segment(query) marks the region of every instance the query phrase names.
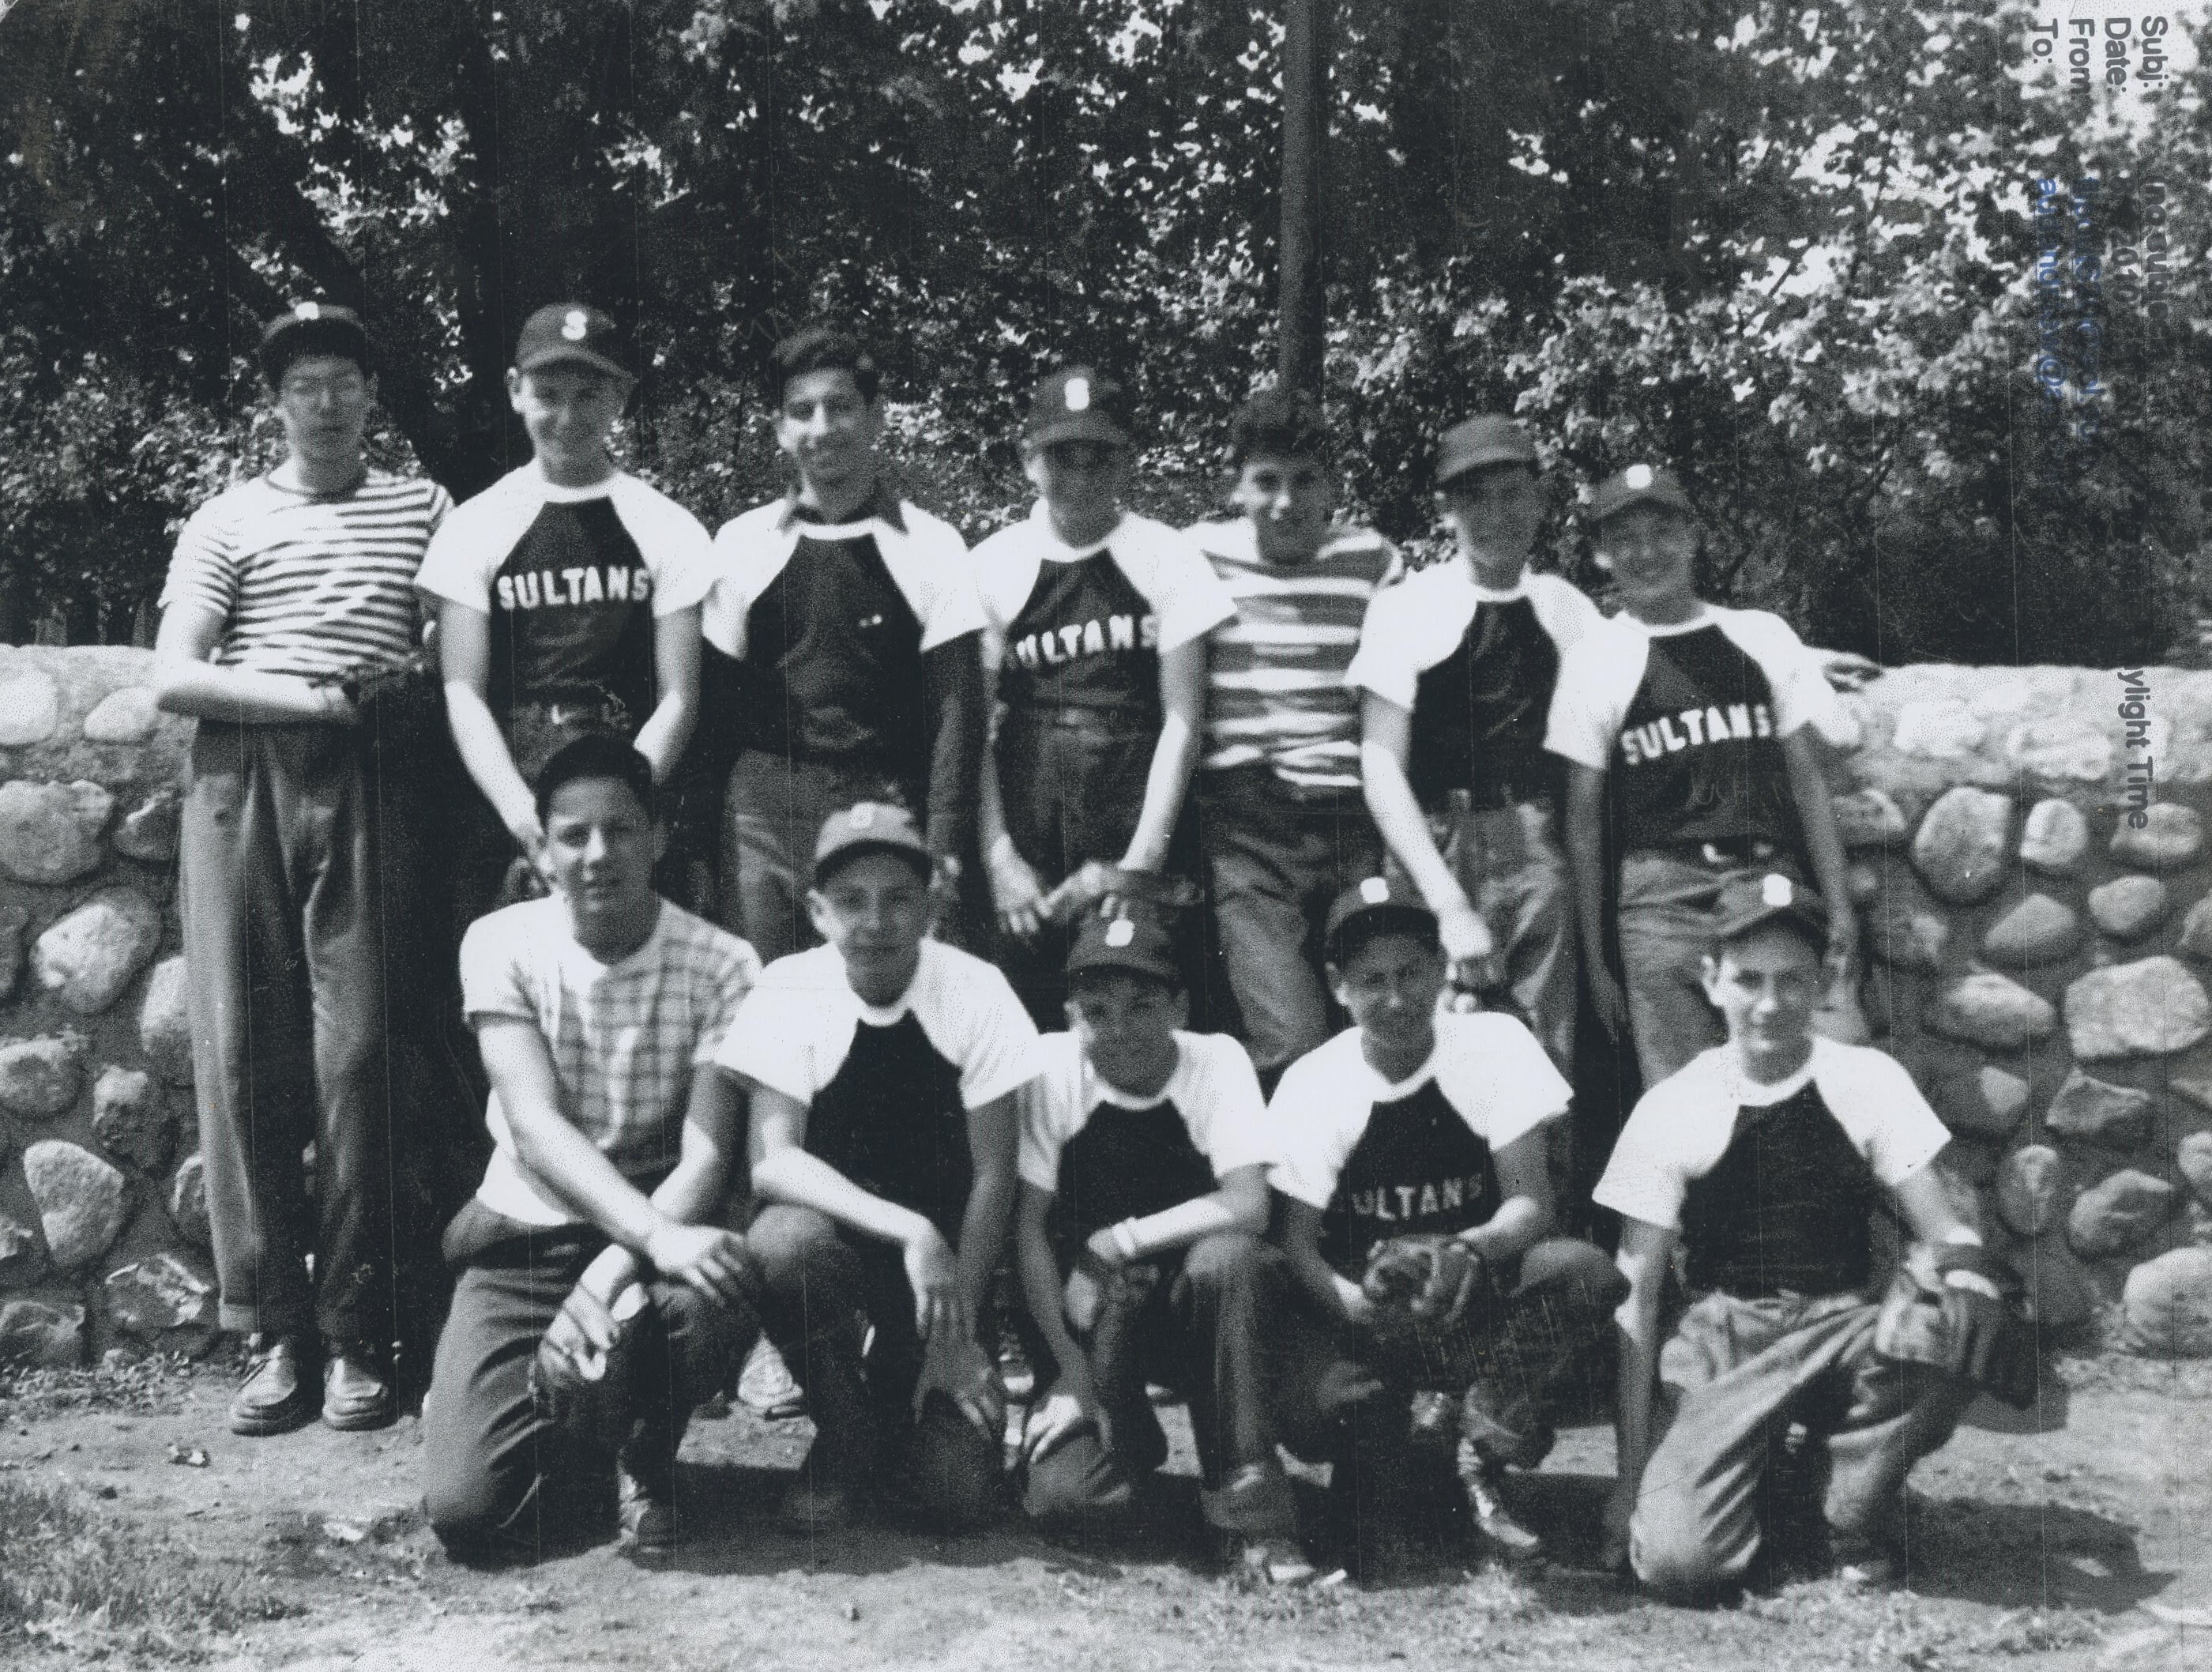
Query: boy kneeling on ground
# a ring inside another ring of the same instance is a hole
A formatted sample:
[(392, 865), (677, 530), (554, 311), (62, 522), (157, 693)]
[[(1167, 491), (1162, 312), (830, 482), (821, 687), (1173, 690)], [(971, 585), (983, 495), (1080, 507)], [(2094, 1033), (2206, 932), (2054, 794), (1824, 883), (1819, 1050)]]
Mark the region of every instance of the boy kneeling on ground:
[[(1710, 1602), (1741, 1586), (1772, 1541), (1761, 1506), (1792, 1424), (1804, 1425), (1832, 1556), (1846, 1576), (1879, 1583), (1893, 1575), (1910, 1468), (1944, 1444), (1979, 1386), (2021, 1405), (2033, 1395), (2033, 1353), (2007, 1300), (2019, 1286), (1954, 1211), (1933, 1163), (1949, 1136), (1902, 1067), (1881, 1051), (1814, 1037), (1809, 1029), (1831, 935), (1827, 907), (1801, 883), (1778, 871), (1731, 881), (1718, 899), (1703, 983), (1729, 1037), (1644, 1095), (1629, 1119), (1593, 1199), (1624, 1216), (1619, 1262), (1631, 1289), (1620, 1311), (1619, 1480), (1607, 1512), (1607, 1554), (1669, 1601)], [(1920, 1243), (1884, 1301), (1873, 1296), (1870, 1216), (1887, 1195)], [(1692, 1303), (1661, 1344), (1661, 1293), (1679, 1243)]]
[(665, 837), (655, 818), (652, 764), (627, 741), (589, 733), (561, 748), (544, 767), (535, 793), (555, 894), (489, 913), (469, 927), (461, 952), (462, 995), (493, 1089), (487, 1115), (495, 1148), (477, 1192), (445, 1232), (444, 1254), (459, 1275), (425, 1406), (429, 1520), (457, 1554), (536, 1556), (582, 1518), (551, 1504), (616, 1463), (621, 1534), (639, 1554), (661, 1553), (675, 1543), (674, 1459), (690, 1411), (732, 1379), (755, 1334), (758, 1275), (741, 1237), (717, 1226), (741, 1129), (738, 1089), (708, 1066), (759, 969), (747, 944), (655, 895), (650, 879)]
[[(1470, 1512), (1479, 1531), (1504, 1554), (1533, 1553), (1538, 1541), (1515, 1520), (1497, 1489), (1504, 1466), (1535, 1467), (1552, 1446), (1553, 1415), (1577, 1382), (1595, 1374), (1622, 1282), (1598, 1249), (1553, 1235), (1544, 1127), (1566, 1112), (1571, 1091), (1525, 1025), (1504, 1013), (1438, 1014), (1447, 970), (1436, 915), (1407, 885), (1376, 876), (1340, 897), (1326, 925), (1331, 980), (1356, 1025), (1291, 1066), (1270, 1104), (1285, 1158), (1271, 1176), (1282, 1205), (1279, 1235), (1298, 1292), (1284, 1324), (1274, 1395), (1279, 1438), (1301, 1456), (1334, 1461), (1336, 1518), (1350, 1521), (1359, 1556), (1387, 1568), (1414, 1505), (1405, 1489), (1444, 1487), (1447, 1509)], [(1446, 1454), (1413, 1479), (1407, 1464), (1434, 1447)], [(1425, 1396), (1418, 1432), (1409, 1437), (1416, 1393)], [(1457, 1461), (1463, 1494), (1448, 1480)]]
[(752, 1085), (752, 1183), (763, 1205), (747, 1239), (763, 1268), (765, 1328), (804, 1390), (818, 1438), (782, 1507), (787, 1527), (817, 1534), (846, 1525), (862, 1495), (888, 1487), (937, 1523), (961, 1527), (985, 1519), (1000, 1498), (1006, 1395), (977, 1331), (1014, 1201), (1018, 1091), (1038, 1073), (1036, 1031), (998, 970), (927, 935), (931, 922), (932, 851), (904, 808), (865, 800), (825, 821), (816, 848), (809, 912), (825, 944), (775, 961), (732, 1026), (717, 1061)]
[(1044, 1071), (1024, 1092), (1016, 1254), (1029, 1310), (1057, 1372), (1030, 1418), (1024, 1444), (1027, 1512), (1054, 1530), (1097, 1530), (1127, 1522), (1139, 1505), (1139, 1481), (1166, 1461), (1168, 1444), (1146, 1395), (1148, 1377), (1181, 1389), (1189, 1403), (1208, 1522), (1231, 1538), (1252, 1571), (1284, 1583), (1312, 1575), (1296, 1544), (1295, 1507), (1262, 1411), (1260, 1268), (1273, 1253), (1262, 1242), (1270, 1208), (1265, 1173), (1276, 1153), (1256, 1078), (1243, 1047), (1229, 1037), (1183, 1031), (1188, 1007), (1171, 939), (1150, 917), (1116, 916), (1085, 921), (1066, 964), (1069, 1031), (1043, 1039)]

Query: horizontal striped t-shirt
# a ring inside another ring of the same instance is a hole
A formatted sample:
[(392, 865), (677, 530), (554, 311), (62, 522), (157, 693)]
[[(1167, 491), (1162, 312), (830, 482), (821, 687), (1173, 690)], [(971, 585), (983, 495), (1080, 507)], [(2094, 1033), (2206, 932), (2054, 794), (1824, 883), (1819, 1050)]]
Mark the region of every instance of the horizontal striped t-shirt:
[(1189, 532), (1227, 587), (1238, 612), (1211, 636), (1205, 769), (1221, 769), (1265, 762), (1287, 782), (1305, 789), (1358, 791), (1361, 693), (1346, 685), (1344, 672), (1358, 647), (1361, 624), (1370, 600), (1401, 565), (1391, 543), (1369, 530), (1345, 529), (1333, 533), (1310, 561), (1291, 567), (1262, 561), (1249, 520), (1199, 525)]
[(452, 508), (451, 497), (434, 482), (372, 470), (352, 491), (319, 496), (284, 488), (265, 476), (239, 483), (205, 503), (189, 519), (179, 538), (160, 603), (164, 610), (186, 603), (214, 612), (225, 623), (213, 660), (216, 665), (310, 678), (334, 675), (367, 665), (390, 666), (407, 658), (419, 639), (414, 578), (433, 534)]

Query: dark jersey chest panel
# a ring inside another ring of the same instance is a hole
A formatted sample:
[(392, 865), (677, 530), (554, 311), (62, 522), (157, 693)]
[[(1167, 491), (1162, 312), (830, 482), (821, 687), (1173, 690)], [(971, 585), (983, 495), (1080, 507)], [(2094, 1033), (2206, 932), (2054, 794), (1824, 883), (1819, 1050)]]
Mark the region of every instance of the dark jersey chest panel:
[(957, 1245), (972, 1177), (972, 1158), (959, 1071), (932, 1046), (917, 1018), (910, 1012), (886, 1027), (858, 1021), (848, 1053), (834, 1078), (816, 1095), (808, 1114), (806, 1148), (863, 1189), (926, 1217)]
[(1351, 1276), (1363, 1272), (1370, 1249), (1379, 1241), (1406, 1234), (1454, 1233), (1486, 1222), (1496, 1213), (1501, 1198), (1492, 1152), (1431, 1079), (1401, 1100), (1375, 1103), (1363, 1134), (1346, 1162), (1323, 1220), (1321, 1249), (1332, 1266)]
[(494, 576), (491, 592), (491, 654), (487, 696), (495, 713), (504, 714), (518, 703), (572, 702), (592, 706), (611, 696), (621, 703), (633, 733), (648, 716), (655, 704), (653, 576), (610, 497), (544, 503)]
[(1180, 1110), (1171, 1102), (1133, 1110), (1106, 1103), (1094, 1108), (1085, 1127), (1061, 1148), (1054, 1206), (1071, 1244), (1124, 1219), (1145, 1217), (1210, 1193), (1216, 1183), (1212, 1166), (1193, 1142)]
[(1755, 1298), (1787, 1290), (1806, 1295), (1826, 1295), (1861, 1288), (1871, 1272), (1871, 1216), (1881, 1198), (1873, 1171), (1832, 1114), (1814, 1083), (1810, 1084), (1774, 1106), (1741, 1110), (1729, 1147), (1710, 1173), (1689, 1184), (1681, 1217), (1687, 1279), (1692, 1286)]
[(1688, 841), (1762, 839), (1794, 849), (1799, 832), (1782, 743), (1777, 730), (1773, 688), (1758, 663), (1714, 624), (1692, 632), (1651, 639), (1644, 674), (1613, 750), (1609, 787), (1626, 848), (1664, 847)]
[(896, 769), (906, 776), (928, 758), (929, 707), (921, 622), (893, 579), (872, 534), (823, 539), (803, 532), (789, 559), (747, 613), (744, 687), (747, 741), (754, 747), (803, 759)]
[(1149, 603), (1107, 551), (1103, 550), (1075, 562), (1042, 562), (1030, 594), (1006, 629), (998, 695), (1010, 707), (1071, 707), (1092, 709), (1134, 728), (1156, 728), (1160, 722), (1158, 621)]
[(1408, 753), (1408, 780), (1424, 807), (1439, 807), (1452, 790), (1504, 782), (1526, 793), (1550, 784), (1556, 773), (1542, 745), (1560, 662), (1559, 648), (1540, 622), (1531, 599), (1522, 597), (1500, 603), (1480, 601), (1468, 629), (1449, 655), (1421, 673), (1417, 682)]

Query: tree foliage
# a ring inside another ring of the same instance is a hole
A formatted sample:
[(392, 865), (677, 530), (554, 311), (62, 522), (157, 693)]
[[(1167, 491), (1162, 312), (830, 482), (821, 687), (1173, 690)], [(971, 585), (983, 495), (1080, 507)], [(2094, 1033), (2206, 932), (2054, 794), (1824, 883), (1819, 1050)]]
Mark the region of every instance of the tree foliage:
[[(639, 0), (618, 8), (234, 0), (244, 10), (137, 0), (23, 0), (0, 21), (0, 544), (11, 587), (112, 618), (155, 588), (176, 520), (268, 445), (248, 356), (258, 320), (299, 293), (354, 302), (377, 333), (386, 442), (465, 494), (520, 457), (500, 378), (521, 317), (540, 302), (587, 294), (631, 330), (647, 375), (623, 444), (634, 462), (712, 521), (775, 485), (752, 378), (765, 344), (808, 313), (849, 317), (879, 345), (915, 489), (980, 532), (1022, 497), (1010, 439), (1024, 390), (1054, 360), (1090, 358), (1131, 383), (1148, 426), (1145, 495), (1178, 515), (1206, 508), (1228, 407), (1267, 374), (1272, 329), (1279, 33), (1267, 7), (1218, 0)], [(1337, 6), (1326, 228), (1331, 315), (1329, 388), (1357, 506), (1400, 538), (1430, 533), (1427, 453), (1442, 424), (1485, 406), (1519, 410), (1553, 465), (1555, 561), (1594, 582), (1574, 507), (1597, 476), (1638, 457), (1674, 461), (1705, 511), (1711, 585), (1885, 659), (2128, 660), (2155, 653), (2183, 613), (2197, 544), (2208, 370), (2201, 260), (2212, 156), (2202, 74), (2162, 94), (2132, 127), (2038, 68), (2021, 5), (1899, 8), (1860, 0), (1569, 0), (1543, 9), (1370, 0)], [(2058, 227), (2057, 288), (2038, 290), (2037, 182), (2095, 179), (2087, 224)], [(2109, 279), (2154, 230), (2166, 240), (2163, 324)]]

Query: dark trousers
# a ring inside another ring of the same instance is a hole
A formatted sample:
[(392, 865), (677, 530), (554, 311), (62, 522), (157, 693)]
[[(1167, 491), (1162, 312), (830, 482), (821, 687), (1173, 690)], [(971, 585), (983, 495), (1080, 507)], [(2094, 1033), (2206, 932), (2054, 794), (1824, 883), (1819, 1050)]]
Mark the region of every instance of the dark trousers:
[(721, 876), (723, 923), (749, 941), (764, 964), (817, 943), (806, 906), (815, 847), (823, 824), (832, 814), (866, 800), (895, 803), (921, 815), (917, 785), (902, 785), (880, 770), (746, 750), (739, 753), (729, 775), (724, 804)]
[[(363, 733), (348, 727), (234, 725), (200, 721), (181, 824), (180, 900), (190, 982), (197, 1099), (222, 1327), (245, 1332), (320, 1333), (331, 1341), (382, 1343), (391, 1340), (394, 1170), (382, 927), (386, 905), (378, 879), (371, 753)], [(316, 1151), (312, 1204), (301, 1159), (310, 1141)]]
[(1380, 869), (1381, 841), (1358, 790), (1307, 799), (1263, 763), (1204, 773), (1198, 781), (1200, 824), (1221, 953), (1255, 1068), (1269, 1087), (1290, 1063), (1325, 1043), (1338, 1022), (1323, 979), (1322, 933), (1328, 907), (1340, 892)]
[(530, 1388), (530, 1370), (540, 1342), (585, 1268), (607, 1244), (599, 1232), (574, 1225), (528, 1231), (471, 1201), (448, 1233), (447, 1248), (459, 1268), (450, 1313), (438, 1347), (423, 1418), (428, 1519), (441, 1541), (459, 1553), (535, 1560), (547, 1550), (573, 1547), (605, 1504), (610, 1466), (617, 1458), (640, 1477), (667, 1480), (693, 1407), (732, 1385), (758, 1327), (749, 1313), (703, 1298), (689, 1287), (655, 1281), (647, 1285), (653, 1304), (633, 1322), (638, 1401), (627, 1436), (564, 1433), (538, 1415)]
[(1945, 1444), (1977, 1391), (1963, 1380), (1879, 1356), (1872, 1347), (1880, 1306), (1859, 1295), (1745, 1300), (1716, 1292), (1690, 1307), (1662, 1347), (1653, 1448), (1643, 1474), (1631, 1523), (1631, 1560), (1639, 1579), (1665, 1598), (1688, 1602), (1708, 1601), (1740, 1585), (1763, 1547), (1759, 1490), (1785, 1431), (1802, 1422), (1825, 1457), (1824, 1517), (1832, 1531), (1880, 1544), (1895, 1535), (1905, 1480), (1916, 1462)]
[(898, 1248), (852, 1234), (814, 1209), (779, 1204), (762, 1209), (747, 1236), (764, 1276), (763, 1321), (770, 1339), (803, 1389), (818, 1435), (805, 1467), (823, 1484), (872, 1492), (888, 1477), (934, 1521), (957, 1528), (987, 1519), (1000, 1499), (1002, 1438), (983, 1435), (942, 1395), (931, 1398), (917, 1420), (911, 1406), (925, 1357), (915, 1320), (915, 1302)]
[(1023, 1507), (1031, 1517), (1048, 1526), (1097, 1526), (1126, 1514), (1135, 1501), (1134, 1483), (1164, 1463), (1169, 1446), (1146, 1391), (1148, 1380), (1164, 1382), (1183, 1391), (1195, 1437), (1209, 1519), (1253, 1534), (1291, 1533), (1288, 1492), (1274, 1494), (1280, 1525), (1249, 1525), (1224, 1504), (1218, 1489), (1242, 1468), (1275, 1462), (1262, 1392), (1267, 1327), (1263, 1304), (1268, 1288), (1261, 1269), (1280, 1256), (1247, 1233), (1211, 1235), (1176, 1255), (1131, 1268), (1093, 1329), (1081, 1341), (1112, 1432), (1111, 1449), (1088, 1426), (1027, 1469)]
[(1352, 1467), (1358, 1516), (1364, 1522), (1405, 1486), (1412, 1395), (1421, 1391), (1443, 1391), (1461, 1397), (1461, 1433), (1488, 1463), (1534, 1468), (1549, 1451), (1554, 1435), (1553, 1418), (1580, 1386), (1599, 1378), (1612, 1336), (1612, 1314), (1626, 1292), (1626, 1281), (1603, 1252), (1578, 1240), (1554, 1237), (1536, 1243), (1510, 1268), (1491, 1269), (1460, 1323), (1445, 1332), (1402, 1325), (1382, 1330), (1349, 1328), (1323, 1317), (1303, 1294), (1297, 1296), (1279, 1342), (1275, 1389), (1279, 1438), (1299, 1456)]
[[(1138, 827), (1158, 733), (1157, 724), (1136, 730), (1087, 710), (1057, 708), (1008, 714), (999, 732), (996, 758), (1005, 827), (1015, 848), (1048, 891), (1091, 860), (1118, 865)], [(1067, 990), (1063, 969), (1073, 939), (1072, 927), (1048, 925), (1032, 944), (1001, 936), (995, 958), (1042, 1029), (1062, 1029)], [(1187, 875), (1193, 871), (1189, 820), (1184, 819), (1171, 846), (1167, 869)]]

